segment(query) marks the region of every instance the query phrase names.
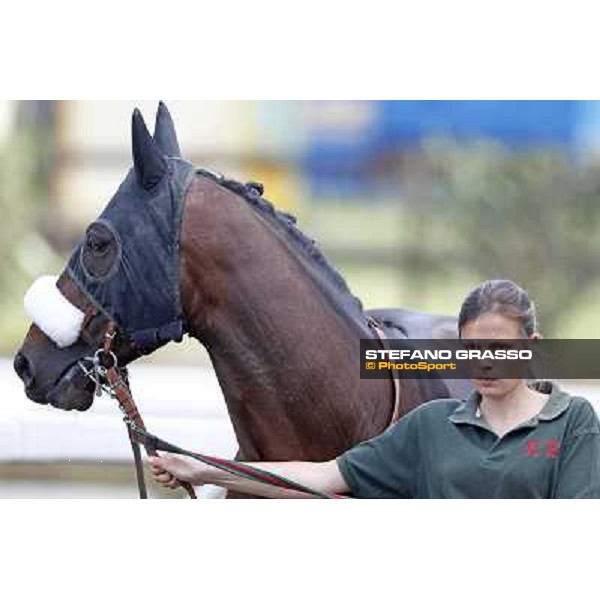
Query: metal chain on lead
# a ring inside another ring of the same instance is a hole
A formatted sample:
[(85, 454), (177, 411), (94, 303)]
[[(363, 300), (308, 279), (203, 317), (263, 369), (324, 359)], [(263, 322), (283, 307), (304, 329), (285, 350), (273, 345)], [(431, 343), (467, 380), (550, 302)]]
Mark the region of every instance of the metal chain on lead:
[[(106, 331), (105, 336), (106, 343), (103, 348), (99, 348), (92, 356), (87, 356), (77, 362), (84, 374), (88, 378), (94, 383), (95, 389), (95, 396), (100, 397), (103, 391), (113, 399), (116, 398), (115, 386), (108, 380), (107, 373), (109, 368), (115, 368), (121, 375), (120, 385), (125, 385), (125, 380), (128, 380), (128, 374), (126, 368), (119, 368), (117, 356), (109, 349), (116, 332)], [(101, 361), (102, 357), (108, 357), (110, 363), (108, 367)], [(119, 403), (119, 407), (124, 414), (123, 410)], [(125, 414), (126, 421), (130, 420)], [(85, 364), (90, 364), (89, 369)]]

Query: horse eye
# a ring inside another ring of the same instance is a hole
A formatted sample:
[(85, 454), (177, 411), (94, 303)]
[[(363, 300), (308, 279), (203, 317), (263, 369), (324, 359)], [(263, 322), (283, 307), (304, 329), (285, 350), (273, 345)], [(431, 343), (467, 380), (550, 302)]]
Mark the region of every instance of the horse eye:
[(120, 252), (120, 245), (118, 234), (112, 230), (110, 226), (102, 222), (95, 222), (90, 226), (84, 239), (81, 251), (81, 263), (87, 275), (98, 278), (106, 277), (119, 264)]
[(86, 245), (88, 249), (95, 253), (101, 253), (106, 251), (109, 244), (109, 240), (99, 239), (91, 234), (86, 241)]

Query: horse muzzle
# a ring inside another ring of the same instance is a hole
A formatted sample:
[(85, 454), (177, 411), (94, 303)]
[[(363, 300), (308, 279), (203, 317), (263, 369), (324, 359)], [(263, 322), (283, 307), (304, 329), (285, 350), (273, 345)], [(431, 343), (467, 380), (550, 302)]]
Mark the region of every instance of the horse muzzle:
[(31, 363), (21, 350), (15, 357), (13, 365), (16, 373), (24, 383), (26, 396), (31, 400), (39, 404), (49, 404), (56, 408), (64, 410), (72, 410), (85, 411), (92, 405), (94, 396), (94, 385), (85, 375), (78, 362), (70, 365), (66, 369), (51, 386), (40, 386), (35, 376), (35, 371)]
[(88, 379), (78, 363), (76, 363), (69, 368), (46, 395), (47, 402), (54, 407), (63, 410), (71, 411), (69, 410), (85, 411), (89, 409), (93, 403), (94, 397), (94, 384)]

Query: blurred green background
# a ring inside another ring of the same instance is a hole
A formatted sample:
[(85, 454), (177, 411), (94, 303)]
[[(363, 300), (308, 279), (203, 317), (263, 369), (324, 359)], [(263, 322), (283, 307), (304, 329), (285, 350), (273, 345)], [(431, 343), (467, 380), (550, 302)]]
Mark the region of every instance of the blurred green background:
[[(168, 103), (176, 123), (184, 156), (198, 165), (215, 169), (235, 178), (263, 181), (267, 199), (299, 216), (299, 226), (319, 244), (367, 307), (395, 306), (455, 314), (469, 289), (486, 278), (511, 278), (527, 289), (537, 304), (543, 333), (548, 337), (600, 337), (599, 295), (600, 289), (600, 158), (597, 152), (599, 107), (593, 102), (314, 102), (184, 101)], [(0, 210), (3, 228), (0, 237), (0, 355), (12, 356), (26, 332), (28, 321), (22, 309), (22, 296), (33, 279), (43, 273), (59, 273), (79, 236), (101, 210), (129, 169), (130, 117), (133, 106), (141, 107), (150, 126), (154, 118), (157, 101), (4, 102), (0, 102)], [(166, 348), (147, 360), (166, 361), (197, 360), (198, 354), (189, 343)]]

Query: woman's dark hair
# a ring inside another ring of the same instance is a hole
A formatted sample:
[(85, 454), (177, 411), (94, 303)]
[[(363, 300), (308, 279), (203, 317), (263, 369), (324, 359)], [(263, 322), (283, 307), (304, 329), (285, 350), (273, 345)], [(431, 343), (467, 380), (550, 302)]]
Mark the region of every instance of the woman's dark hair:
[(489, 280), (481, 284), (472, 290), (465, 299), (461, 307), (458, 320), (458, 327), (459, 333), (466, 323), (477, 318), (481, 315), (487, 313), (492, 313), (514, 318), (518, 320), (525, 334), (529, 336), (537, 331), (537, 323), (536, 312), (534, 304), (530, 299), (526, 291), (510, 280)]

